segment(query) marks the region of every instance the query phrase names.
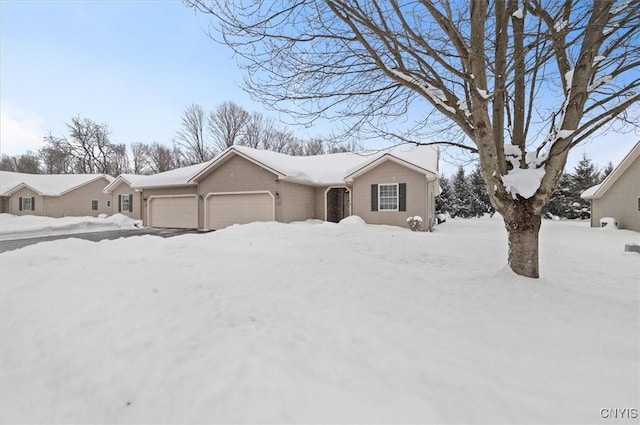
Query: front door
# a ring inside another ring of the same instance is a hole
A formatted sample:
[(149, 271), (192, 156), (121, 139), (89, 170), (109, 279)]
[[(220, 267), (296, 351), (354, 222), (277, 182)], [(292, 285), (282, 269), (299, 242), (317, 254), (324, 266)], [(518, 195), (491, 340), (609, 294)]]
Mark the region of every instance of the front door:
[(332, 188), (326, 193), (327, 217), (327, 221), (333, 222), (337, 222), (350, 215), (349, 194), (349, 190), (346, 188)]

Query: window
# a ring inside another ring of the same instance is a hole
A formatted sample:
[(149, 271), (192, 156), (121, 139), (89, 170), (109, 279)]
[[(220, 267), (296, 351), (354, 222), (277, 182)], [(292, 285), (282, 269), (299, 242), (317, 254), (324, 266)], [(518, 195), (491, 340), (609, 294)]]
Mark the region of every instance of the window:
[(379, 211), (398, 211), (398, 184), (379, 184), (378, 193), (378, 199)]
[(371, 184), (371, 211), (398, 211), (403, 212), (407, 210), (407, 183), (395, 183), (391, 184)]
[(120, 198), (120, 211), (123, 212), (128, 212), (132, 211), (131, 208), (131, 195), (121, 195)]
[(111, 201), (109, 200), (106, 201), (106, 206), (109, 207), (111, 206)]
[(33, 197), (20, 197), (19, 200), (19, 210), (22, 211), (34, 211), (35, 209), (35, 198)]
[(637, 209), (639, 213), (640, 211), (640, 197), (638, 197), (637, 200)]
[(98, 210), (98, 200), (92, 200), (91, 203), (91, 209), (94, 211)]

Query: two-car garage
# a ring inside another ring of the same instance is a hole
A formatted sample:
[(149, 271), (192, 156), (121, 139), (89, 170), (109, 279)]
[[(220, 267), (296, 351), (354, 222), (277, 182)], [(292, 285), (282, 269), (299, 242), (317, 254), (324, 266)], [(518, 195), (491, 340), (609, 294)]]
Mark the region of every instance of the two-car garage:
[[(206, 196), (204, 201), (205, 205), (204, 210), (205, 218), (204, 229), (217, 230), (235, 224), (244, 224), (259, 221), (273, 221), (275, 217), (275, 205), (273, 195), (267, 191), (253, 192), (211, 193)], [(172, 195), (152, 196), (147, 200), (148, 218), (149, 227), (168, 228), (175, 228), (198, 229), (198, 195)]]
[(205, 228), (212, 230), (217, 230), (235, 224), (244, 224), (259, 221), (271, 221), (275, 220), (275, 205), (273, 195), (268, 191), (258, 191), (256, 192), (237, 192), (209, 193), (205, 199)]

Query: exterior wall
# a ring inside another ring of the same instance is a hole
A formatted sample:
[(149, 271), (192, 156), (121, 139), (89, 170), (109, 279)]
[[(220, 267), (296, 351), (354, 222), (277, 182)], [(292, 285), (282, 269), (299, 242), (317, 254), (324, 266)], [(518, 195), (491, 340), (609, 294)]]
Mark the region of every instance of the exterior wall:
[(437, 187), (437, 180), (433, 181), (428, 181), (427, 186), (427, 217), (422, 217), (426, 219), (425, 220), (424, 225), (426, 229), (432, 229), (434, 221), (436, 217), (435, 208), (435, 199)]
[(280, 221), (287, 223), (294, 221), (300, 221), (316, 218), (316, 191), (314, 187), (288, 182), (281, 182), (282, 191), (279, 196), (282, 198), (281, 211), (282, 216)]
[(315, 187), (315, 218), (322, 220), (325, 220), (325, 205), (326, 201), (325, 196), (325, 192), (328, 188), (328, 186), (321, 187)]
[[(148, 226), (148, 217), (147, 208), (148, 204), (147, 200), (153, 196), (182, 195), (191, 195), (198, 194), (195, 186), (190, 187), (167, 188), (149, 189), (144, 189), (142, 193), (134, 193), (134, 214), (136, 210), (136, 201), (141, 207), (141, 218), (144, 226)], [(202, 200), (199, 199), (198, 213), (199, 217), (199, 222), (201, 216), (200, 212), (202, 204)], [(116, 203), (117, 201), (117, 195), (116, 197)]]
[(0, 197), (0, 213), (9, 213), (9, 206), (10, 202), (9, 201), (9, 197), (1, 196)]
[[(283, 204), (287, 188), (285, 182), (278, 181), (276, 175), (253, 163), (239, 156), (234, 155), (223, 164), (198, 182), (198, 194), (204, 198), (210, 193), (253, 191), (269, 191), (274, 195), (275, 201), (275, 217), (276, 221), (283, 221)], [(204, 228), (204, 207), (201, 200), (199, 214), (199, 228)], [(295, 210), (287, 213), (287, 218), (294, 216)], [(275, 195), (277, 191), (279, 196)]]
[[(372, 224), (381, 224), (394, 225), (407, 228), (406, 219), (411, 216), (420, 216), (424, 219), (428, 218), (427, 209), (427, 180), (425, 175), (409, 169), (391, 161), (386, 161), (374, 169), (356, 178), (353, 185), (352, 204), (352, 214), (360, 216), (366, 222)], [(407, 183), (406, 198), (406, 211), (371, 211), (371, 184), (402, 183)]]
[[(122, 183), (115, 188), (111, 194), (112, 214), (120, 213), (129, 217), (136, 220), (142, 220), (142, 192), (137, 192), (126, 183)], [(133, 195), (133, 212), (123, 211), (119, 211), (119, 205), (118, 203), (119, 195)]]
[[(78, 216), (92, 216), (96, 217), (100, 214), (112, 214), (112, 206), (107, 207), (107, 200), (111, 200), (111, 195), (103, 193), (103, 189), (110, 183), (105, 179), (99, 179), (61, 196), (53, 197), (45, 197), (44, 214), (51, 217)], [(91, 200), (98, 200), (98, 210), (91, 210)]]
[[(44, 207), (45, 203), (44, 197), (27, 188), (24, 188), (12, 194), (9, 199), (9, 213), (15, 215), (32, 215), (41, 216), (46, 215)], [(32, 211), (20, 211), (19, 206), (19, 197), (35, 197), (35, 209)]]
[(615, 218), (618, 224), (619, 228), (640, 231), (640, 213), (638, 210), (638, 199), (640, 196), (640, 158), (637, 158), (606, 192), (602, 197), (592, 200), (592, 217), (591, 222), (593, 227), (598, 227), (601, 218), (606, 217), (611, 217)]

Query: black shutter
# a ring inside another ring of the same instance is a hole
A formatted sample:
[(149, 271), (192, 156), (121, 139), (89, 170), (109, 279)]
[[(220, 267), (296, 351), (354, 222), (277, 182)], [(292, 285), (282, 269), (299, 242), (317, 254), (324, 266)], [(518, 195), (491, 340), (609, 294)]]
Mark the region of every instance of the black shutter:
[(35, 211), (35, 197), (31, 197), (31, 210), (34, 211)]
[(406, 211), (406, 183), (399, 183), (399, 211)]
[(133, 194), (129, 195), (129, 212), (133, 212), (133, 195), (131, 195)]
[(371, 211), (378, 211), (378, 185), (376, 184), (372, 184), (371, 187)]
[(121, 199), (122, 195), (118, 195), (118, 212), (121, 212)]
[(19, 211), (22, 211), (23, 209), (23, 201), (22, 197), (19, 197)]

